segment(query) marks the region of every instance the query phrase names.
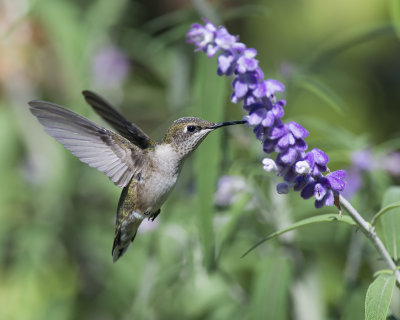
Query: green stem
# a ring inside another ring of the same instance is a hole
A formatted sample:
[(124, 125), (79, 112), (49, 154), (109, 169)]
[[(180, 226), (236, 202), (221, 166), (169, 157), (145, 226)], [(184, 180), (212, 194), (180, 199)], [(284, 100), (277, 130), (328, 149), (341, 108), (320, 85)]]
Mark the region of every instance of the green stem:
[(340, 196), (340, 203), (346, 210), (352, 219), (355, 221), (362, 231), (367, 237), (374, 245), (384, 260), (388, 265), (391, 270), (393, 271), (396, 276), (397, 285), (400, 287), (400, 272), (398, 269), (398, 267), (393, 260), (390, 255), (382, 241), (377, 234), (374, 227), (369, 223), (365, 220), (363, 218), (358, 212), (344, 197)]

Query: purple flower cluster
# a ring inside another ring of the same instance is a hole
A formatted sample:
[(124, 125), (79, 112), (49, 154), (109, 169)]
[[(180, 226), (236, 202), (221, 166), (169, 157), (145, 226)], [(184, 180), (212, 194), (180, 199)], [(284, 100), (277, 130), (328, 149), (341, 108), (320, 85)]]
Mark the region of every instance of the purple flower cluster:
[(98, 49), (94, 57), (93, 56), (92, 70), (94, 81), (97, 85), (105, 89), (116, 88), (121, 87), (124, 81), (129, 73), (130, 67), (130, 62), (127, 56), (117, 47), (112, 45)]
[[(264, 169), (268, 172), (273, 171), (284, 178), (284, 182), (277, 185), (277, 193), (288, 193), (290, 188), (300, 192), (301, 196), (305, 199), (315, 196), (315, 206), (319, 208), (325, 205), (330, 206), (335, 205), (335, 198), (345, 187), (344, 179), (347, 173), (343, 170), (329, 172), (327, 165), (329, 158), (321, 149), (314, 149), (307, 152), (308, 146), (304, 139), (309, 135), (308, 131), (299, 124), (295, 122), (284, 123), (281, 119), (284, 113), (285, 100), (277, 100), (275, 93), (284, 91), (284, 85), (276, 80), (270, 79), (264, 80), (264, 75), (256, 58), (257, 52), (254, 48), (247, 48), (245, 44), (238, 42), (238, 38), (230, 34), (224, 26), (217, 27), (205, 20), (205, 25), (193, 24), (187, 34), (187, 41), (195, 45), (198, 51), (204, 51), (208, 57), (214, 57), (218, 52), (218, 75), (234, 75), (233, 86), (233, 93), (230, 100), (234, 103), (243, 102), (243, 108), (249, 113), (245, 118), (249, 125), (253, 127), (257, 138), (263, 143), (263, 149), (267, 154), (277, 152), (276, 161), (269, 158), (263, 160)], [(323, 173), (328, 173), (324, 177)]]

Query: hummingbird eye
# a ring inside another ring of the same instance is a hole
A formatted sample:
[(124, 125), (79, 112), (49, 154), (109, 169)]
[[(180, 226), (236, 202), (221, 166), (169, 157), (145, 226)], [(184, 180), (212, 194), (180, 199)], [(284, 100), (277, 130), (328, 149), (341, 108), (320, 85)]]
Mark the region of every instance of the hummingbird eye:
[(192, 125), (188, 125), (190, 126), (187, 126), (187, 131), (190, 132), (194, 132), (196, 129), (196, 127)]

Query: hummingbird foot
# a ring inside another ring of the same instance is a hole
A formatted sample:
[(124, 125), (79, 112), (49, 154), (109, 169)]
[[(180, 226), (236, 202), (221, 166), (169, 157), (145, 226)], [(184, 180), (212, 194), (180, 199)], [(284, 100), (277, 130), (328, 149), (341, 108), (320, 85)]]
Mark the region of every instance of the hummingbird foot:
[(157, 218), (160, 213), (161, 209), (158, 209), (157, 211), (152, 214), (152, 215), (148, 217), (149, 222), (151, 218), (152, 223), (156, 218)]

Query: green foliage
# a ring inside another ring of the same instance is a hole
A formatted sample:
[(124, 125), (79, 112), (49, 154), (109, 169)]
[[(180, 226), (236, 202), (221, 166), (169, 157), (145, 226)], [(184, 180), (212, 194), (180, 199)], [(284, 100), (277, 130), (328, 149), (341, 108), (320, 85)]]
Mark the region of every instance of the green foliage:
[[(252, 305), (252, 319), (287, 319), (289, 315), (288, 304), (289, 290), (291, 274), (291, 267), (289, 261), (284, 258), (277, 258), (269, 257), (259, 266), (260, 270), (259, 275), (254, 280), (254, 291)], [(270, 299), (264, 299), (267, 295)]]
[[(247, 44), (257, 49), (260, 63), (268, 78), (277, 78), (286, 85), (285, 121), (298, 121), (311, 132), (306, 143), (329, 153), (331, 170), (349, 167), (354, 150), (370, 149), (375, 162), (371, 169), (358, 172), (362, 185), (351, 201), (366, 219), (374, 223), (394, 258), (399, 258), (399, 190), (399, 174), (387, 168), (387, 155), (400, 150), (399, 126), (398, 27), (399, 1), (358, 0), (341, 2), (307, 1), (194, 2), (149, 1), (3, 0), (0, 4), (0, 197), (0, 319), (300, 319), (361, 319), (364, 312), (365, 296), (374, 271), (385, 268), (375, 251), (347, 215), (340, 218), (334, 208), (315, 210), (312, 201), (302, 200), (297, 192), (279, 196), (274, 188), (278, 179), (262, 170), (262, 148), (249, 128), (236, 126), (210, 134), (191, 159), (187, 160), (177, 186), (164, 206), (155, 223), (143, 226), (131, 248), (121, 260), (113, 265), (111, 254), (115, 213), (120, 191), (104, 175), (81, 163), (46, 134), (29, 112), (25, 102), (32, 99), (49, 100), (65, 106), (106, 127), (84, 102), (80, 92), (87, 88), (101, 94), (154, 139), (160, 139), (171, 122), (180, 116), (199, 116), (211, 121), (240, 120), (245, 112), (229, 102), (231, 83), (216, 75), (216, 62), (193, 52), (193, 47), (185, 44), (185, 33), (191, 23), (199, 22), (203, 4)], [(391, 275), (381, 273), (369, 288), (366, 303), (366, 316), (386, 315), (392, 291), (391, 314), (400, 319), (400, 300)], [(129, 65), (127, 76), (104, 86), (97, 71), (109, 70), (102, 76), (112, 80), (119, 67), (108, 68), (105, 62), (95, 68), (94, 61), (109, 47), (117, 48), (125, 55)], [(229, 204), (221, 207), (213, 202), (221, 175), (231, 175), (241, 181)], [(273, 238), (245, 257), (240, 256), (258, 242)]]
[(365, 320), (382, 320), (386, 319), (386, 317), (393, 292), (396, 280), (394, 274), (380, 274), (372, 283), (369, 287), (367, 293), (365, 304)]
[(329, 106), (335, 111), (342, 114), (344, 107), (343, 102), (336, 94), (320, 81), (316, 77), (308, 76), (302, 76), (297, 76), (295, 81), (296, 85), (304, 89), (309, 91), (317, 96), (323, 100)]
[(337, 214), (326, 214), (322, 215), (319, 215), (304, 219), (293, 224), (287, 227), (280, 230), (274, 232), (266, 237), (262, 239), (254, 245), (247, 251), (243, 254), (242, 258), (245, 256), (257, 247), (266, 241), (272, 239), (281, 235), (287, 232), (298, 229), (298, 228), (312, 224), (323, 222), (331, 222), (333, 221), (346, 223), (350, 225), (356, 225), (354, 221), (350, 217), (346, 216), (340, 216)]
[[(213, 218), (214, 214), (213, 205), (213, 197), (218, 178), (220, 165), (222, 157), (220, 145), (221, 143), (221, 132), (215, 132), (214, 136), (208, 137), (208, 143), (200, 146), (196, 155), (196, 161), (195, 168), (199, 174), (196, 185), (198, 194), (198, 200), (196, 207), (200, 238), (203, 245), (204, 262), (208, 269), (214, 268), (215, 248), (213, 226)], [(197, 110), (196, 115), (205, 119), (223, 119), (224, 107), (226, 96), (226, 82), (215, 77), (215, 66), (205, 57), (199, 55), (196, 71), (196, 78), (194, 84), (194, 102)]]
[(377, 220), (386, 213), (390, 212), (393, 209), (399, 208), (400, 206), (400, 201), (395, 201), (397, 202), (392, 203), (388, 205), (387, 205), (376, 213), (371, 220), (371, 224), (374, 225)]
[(398, 37), (400, 38), (400, 1), (398, 0), (390, 0), (390, 12), (392, 20), (392, 23)]
[(400, 257), (400, 209), (398, 203), (397, 203), (400, 198), (400, 187), (390, 187), (385, 193), (382, 203), (383, 211), (386, 207), (385, 214), (380, 215), (379, 221), (382, 227), (378, 229), (382, 237), (389, 252), (396, 262)]

